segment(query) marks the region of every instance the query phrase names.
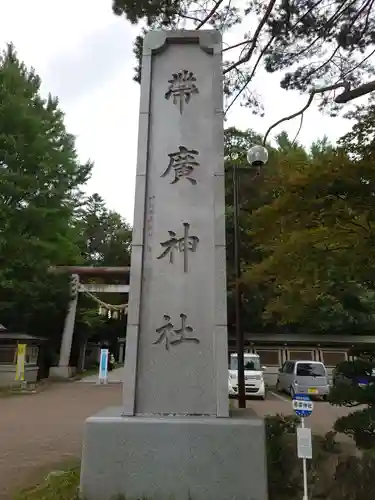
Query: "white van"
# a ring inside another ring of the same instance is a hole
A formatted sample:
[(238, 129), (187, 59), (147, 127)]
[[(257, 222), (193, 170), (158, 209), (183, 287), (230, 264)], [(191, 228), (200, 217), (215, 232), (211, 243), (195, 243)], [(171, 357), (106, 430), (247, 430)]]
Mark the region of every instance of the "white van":
[[(265, 385), (263, 376), (263, 372), (267, 367), (260, 367), (260, 360), (258, 354), (246, 353), (244, 355), (245, 393), (247, 397), (258, 397), (264, 400), (266, 395)], [(238, 369), (237, 354), (231, 354), (230, 359), (229, 375), (228, 384), (229, 396), (238, 396)]]

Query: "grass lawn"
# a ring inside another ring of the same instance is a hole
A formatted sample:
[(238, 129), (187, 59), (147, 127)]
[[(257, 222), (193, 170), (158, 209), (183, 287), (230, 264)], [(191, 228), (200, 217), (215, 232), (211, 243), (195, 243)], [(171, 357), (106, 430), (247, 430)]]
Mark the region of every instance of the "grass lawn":
[(63, 470), (57, 470), (51, 473), (41, 482), (37, 485), (20, 492), (13, 497), (13, 500), (78, 500), (79, 498), (77, 492), (79, 484), (80, 470), (80, 466), (78, 463)]
[[(12, 500), (81, 500), (78, 494), (78, 490), (80, 479), (80, 464), (77, 460), (76, 462), (63, 465), (47, 475), (39, 484), (21, 491), (12, 497)], [(122, 495), (113, 498), (113, 500), (126, 500)]]

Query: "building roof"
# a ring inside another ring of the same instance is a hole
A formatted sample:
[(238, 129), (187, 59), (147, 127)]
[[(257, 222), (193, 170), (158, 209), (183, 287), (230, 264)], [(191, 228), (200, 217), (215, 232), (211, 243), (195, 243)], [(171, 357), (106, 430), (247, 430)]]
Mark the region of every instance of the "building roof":
[[(311, 334), (291, 333), (287, 334), (279, 333), (253, 333), (245, 332), (244, 335), (246, 343), (255, 343), (258, 345), (287, 345), (291, 344), (296, 345), (305, 345), (338, 346), (362, 346), (366, 345), (375, 347), (375, 335), (362, 335), (318, 334)], [(231, 340), (235, 338), (232, 335)]]
[(41, 341), (45, 340), (44, 338), (35, 336), (29, 335), (25, 333), (12, 332), (10, 331), (1, 324), (0, 325), (0, 343), (2, 340), (6, 340), (27, 341), (31, 342), (34, 341)]

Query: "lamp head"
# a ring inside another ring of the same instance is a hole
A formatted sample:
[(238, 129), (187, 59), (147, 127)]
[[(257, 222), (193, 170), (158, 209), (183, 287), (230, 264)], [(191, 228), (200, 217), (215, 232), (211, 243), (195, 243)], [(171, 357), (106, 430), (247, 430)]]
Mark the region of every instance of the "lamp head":
[(256, 146), (251, 147), (247, 153), (247, 160), (250, 165), (255, 166), (261, 166), (266, 164), (268, 160), (268, 153), (267, 149), (263, 146), (259, 145), (254, 145)]

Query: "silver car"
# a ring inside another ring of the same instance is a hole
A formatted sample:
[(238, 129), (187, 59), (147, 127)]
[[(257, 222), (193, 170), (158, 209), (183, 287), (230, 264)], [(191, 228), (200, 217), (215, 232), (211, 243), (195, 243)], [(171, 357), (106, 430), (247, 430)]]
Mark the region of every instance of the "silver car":
[(286, 361), (280, 369), (276, 386), (276, 390), (288, 393), (292, 398), (297, 394), (305, 394), (314, 397), (321, 397), (325, 399), (329, 392), (329, 382), (326, 368), (323, 363), (314, 361)]

